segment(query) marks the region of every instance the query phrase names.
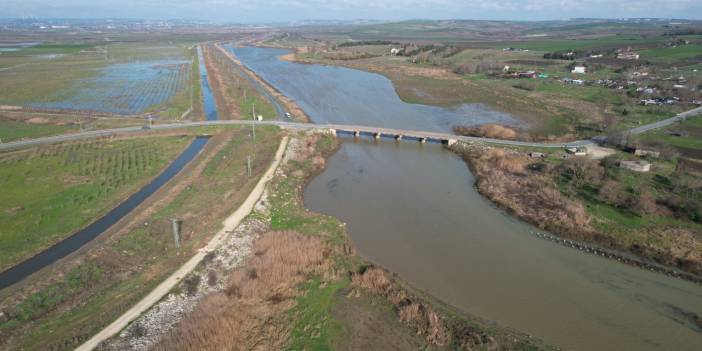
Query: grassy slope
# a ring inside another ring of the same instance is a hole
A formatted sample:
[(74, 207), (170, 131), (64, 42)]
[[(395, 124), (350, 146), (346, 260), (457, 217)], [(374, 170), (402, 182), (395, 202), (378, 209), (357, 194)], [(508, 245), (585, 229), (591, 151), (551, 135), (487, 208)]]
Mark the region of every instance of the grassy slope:
[[(72, 349), (112, 321), (138, 301), (185, 261), (221, 227), (221, 220), (239, 206), (271, 162), (280, 140), (279, 129), (271, 127), (262, 127), (257, 130), (258, 145), (253, 177), (246, 177), (246, 158), (251, 152), (247, 129), (233, 128), (232, 138), (227, 137), (223, 148), (207, 160), (202, 174), (167, 203), (156, 205), (156, 210), (144, 220), (150, 225), (134, 224), (103, 245), (101, 250), (82, 261), (64, 276), (34, 293), (5, 312), (9, 319), (0, 323), (0, 333), (16, 336), (9, 346), (0, 344), (5, 349), (44, 349), (65, 350)], [(169, 222), (172, 217), (184, 219), (182, 248), (179, 252), (173, 248)], [(221, 132), (221, 129), (201, 129), (201, 132)]]
[(30, 256), (85, 226), (142, 186), (164, 168), (184, 146), (187, 140), (182, 138), (152, 138), (109, 142), (98, 140), (76, 143), (42, 146), (29, 150), (0, 154), (0, 188), (4, 189), (0, 195), (0, 266), (4, 268)]

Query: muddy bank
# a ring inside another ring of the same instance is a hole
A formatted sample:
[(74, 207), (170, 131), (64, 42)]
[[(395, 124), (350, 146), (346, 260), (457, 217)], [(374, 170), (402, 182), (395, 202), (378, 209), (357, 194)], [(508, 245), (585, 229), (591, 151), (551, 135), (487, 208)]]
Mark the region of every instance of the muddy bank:
[(478, 144), (465, 144), (461, 143), (449, 148), (462, 157), (476, 177), (476, 188), (481, 194), (520, 219), (557, 235), (537, 234), (548, 240), (645, 269), (679, 277), (697, 283), (702, 283), (702, 261), (681, 255), (677, 252), (649, 245), (632, 244), (628, 245), (613, 237), (597, 230), (591, 223), (592, 219), (582, 203), (564, 195), (543, 172), (545, 165), (521, 152), (496, 148)]

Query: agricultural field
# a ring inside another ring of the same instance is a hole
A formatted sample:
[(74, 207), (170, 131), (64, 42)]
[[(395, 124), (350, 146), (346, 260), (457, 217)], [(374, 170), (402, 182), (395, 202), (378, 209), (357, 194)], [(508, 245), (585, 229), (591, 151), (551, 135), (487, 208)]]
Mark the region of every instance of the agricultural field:
[[(65, 274), (54, 274), (33, 286), (22, 288), (22, 292), (0, 295), (0, 309), (5, 317), (0, 320), (0, 348), (7, 350), (37, 349), (72, 350), (115, 319), (147, 294), (209, 241), (222, 225), (222, 220), (238, 208), (270, 165), (281, 138), (280, 131), (277, 127), (262, 126), (256, 129), (257, 142), (251, 177), (247, 175), (247, 158), (253, 151), (248, 128), (240, 127), (222, 128), (194, 128), (182, 133), (189, 135), (212, 135), (208, 144), (197, 158), (167, 185), (163, 196), (146, 203), (147, 208), (130, 216), (118, 230), (79, 258), (69, 259), (65, 264)], [(148, 140), (159, 140), (158, 148), (151, 146), (157, 154), (165, 154), (160, 149), (182, 145), (191, 137), (162, 137)], [(170, 218), (180, 218), (183, 222), (180, 250), (173, 246)], [(83, 169), (100, 171), (107, 180), (115, 178), (105, 162), (111, 158), (103, 155), (102, 162), (96, 161), (93, 167), (79, 167), (78, 171)], [(124, 149), (115, 147), (124, 160), (135, 148)], [(114, 156), (117, 169), (125, 162)]]
[(679, 60), (696, 59), (702, 60), (702, 44), (692, 44), (674, 47), (673, 47), (644, 50), (640, 54), (647, 59), (663, 61), (669, 62)]
[(69, 44), (42, 44), (0, 53), (0, 104), (57, 110), (77, 110), (124, 115), (134, 115), (150, 112), (169, 119), (178, 118), (189, 109), (197, 97), (193, 88), (197, 80), (197, 72), (193, 70), (194, 50), (185, 44), (152, 43), (111, 44), (73, 43)]
[(88, 224), (144, 185), (155, 176), (183, 149), (190, 138), (163, 137), (126, 140), (103, 139), (43, 146), (0, 154), (0, 210), (0, 269), (4, 269), (62, 239)]
[(78, 82), (79, 88), (70, 88), (75, 92), (63, 98), (61, 93), (46, 98), (55, 101), (40, 103), (30, 103), (32, 107), (43, 109), (76, 110), (95, 111), (129, 115), (138, 114), (146, 111), (151, 107), (166, 102), (179, 92), (186, 88), (191, 75), (190, 71), (191, 66), (189, 61), (151, 61), (109, 65), (101, 70), (95, 77)]

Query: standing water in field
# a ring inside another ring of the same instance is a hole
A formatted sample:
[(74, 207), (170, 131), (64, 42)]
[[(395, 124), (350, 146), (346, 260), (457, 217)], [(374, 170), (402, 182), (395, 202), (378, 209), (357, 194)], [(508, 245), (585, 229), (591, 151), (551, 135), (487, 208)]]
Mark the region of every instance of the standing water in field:
[[(357, 143), (344, 141), (339, 151), (328, 161), (326, 169), (307, 186), (304, 196), (306, 206), (313, 210), (332, 215), (346, 222), (352, 240), (362, 256), (397, 273), (412, 285), (464, 311), (524, 331), (555, 345), (578, 350), (698, 350), (702, 342), (702, 331), (691, 316), (702, 316), (702, 289), (694, 284), (632, 267), (545, 241), (533, 235), (534, 228), (507, 215), (478, 194), (473, 186), (474, 179), (461, 159), (438, 145), (360, 139)], [(236, 47), (235, 52), (243, 62), (303, 107), (313, 121), (371, 125), (427, 130), (449, 130), (452, 125), (513, 121), (509, 116), (472, 105), (456, 109), (448, 109), (403, 103), (395, 93), (390, 81), (379, 75), (351, 69), (298, 64), (276, 60), (283, 50)]]
[(178, 93), (186, 89), (191, 75), (191, 62), (180, 60), (161, 60), (140, 62), (113, 64), (100, 69), (96, 76), (86, 79), (68, 87), (63, 91), (53, 96), (46, 98), (47, 102), (36, 102), (29, 105), (36, 108), (53, 109), (80, 110), (121, 114), (140, 114), (156, 106), (167, 102)]

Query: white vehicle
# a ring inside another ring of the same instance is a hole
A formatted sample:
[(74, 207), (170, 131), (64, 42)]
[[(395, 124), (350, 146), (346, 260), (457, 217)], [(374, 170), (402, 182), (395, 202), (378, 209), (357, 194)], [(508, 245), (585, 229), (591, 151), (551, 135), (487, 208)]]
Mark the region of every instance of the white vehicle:
[(289, 119), (293, 118), (292, 117), (290, 113), (289, 112), (285, 112), (285, 116)]

